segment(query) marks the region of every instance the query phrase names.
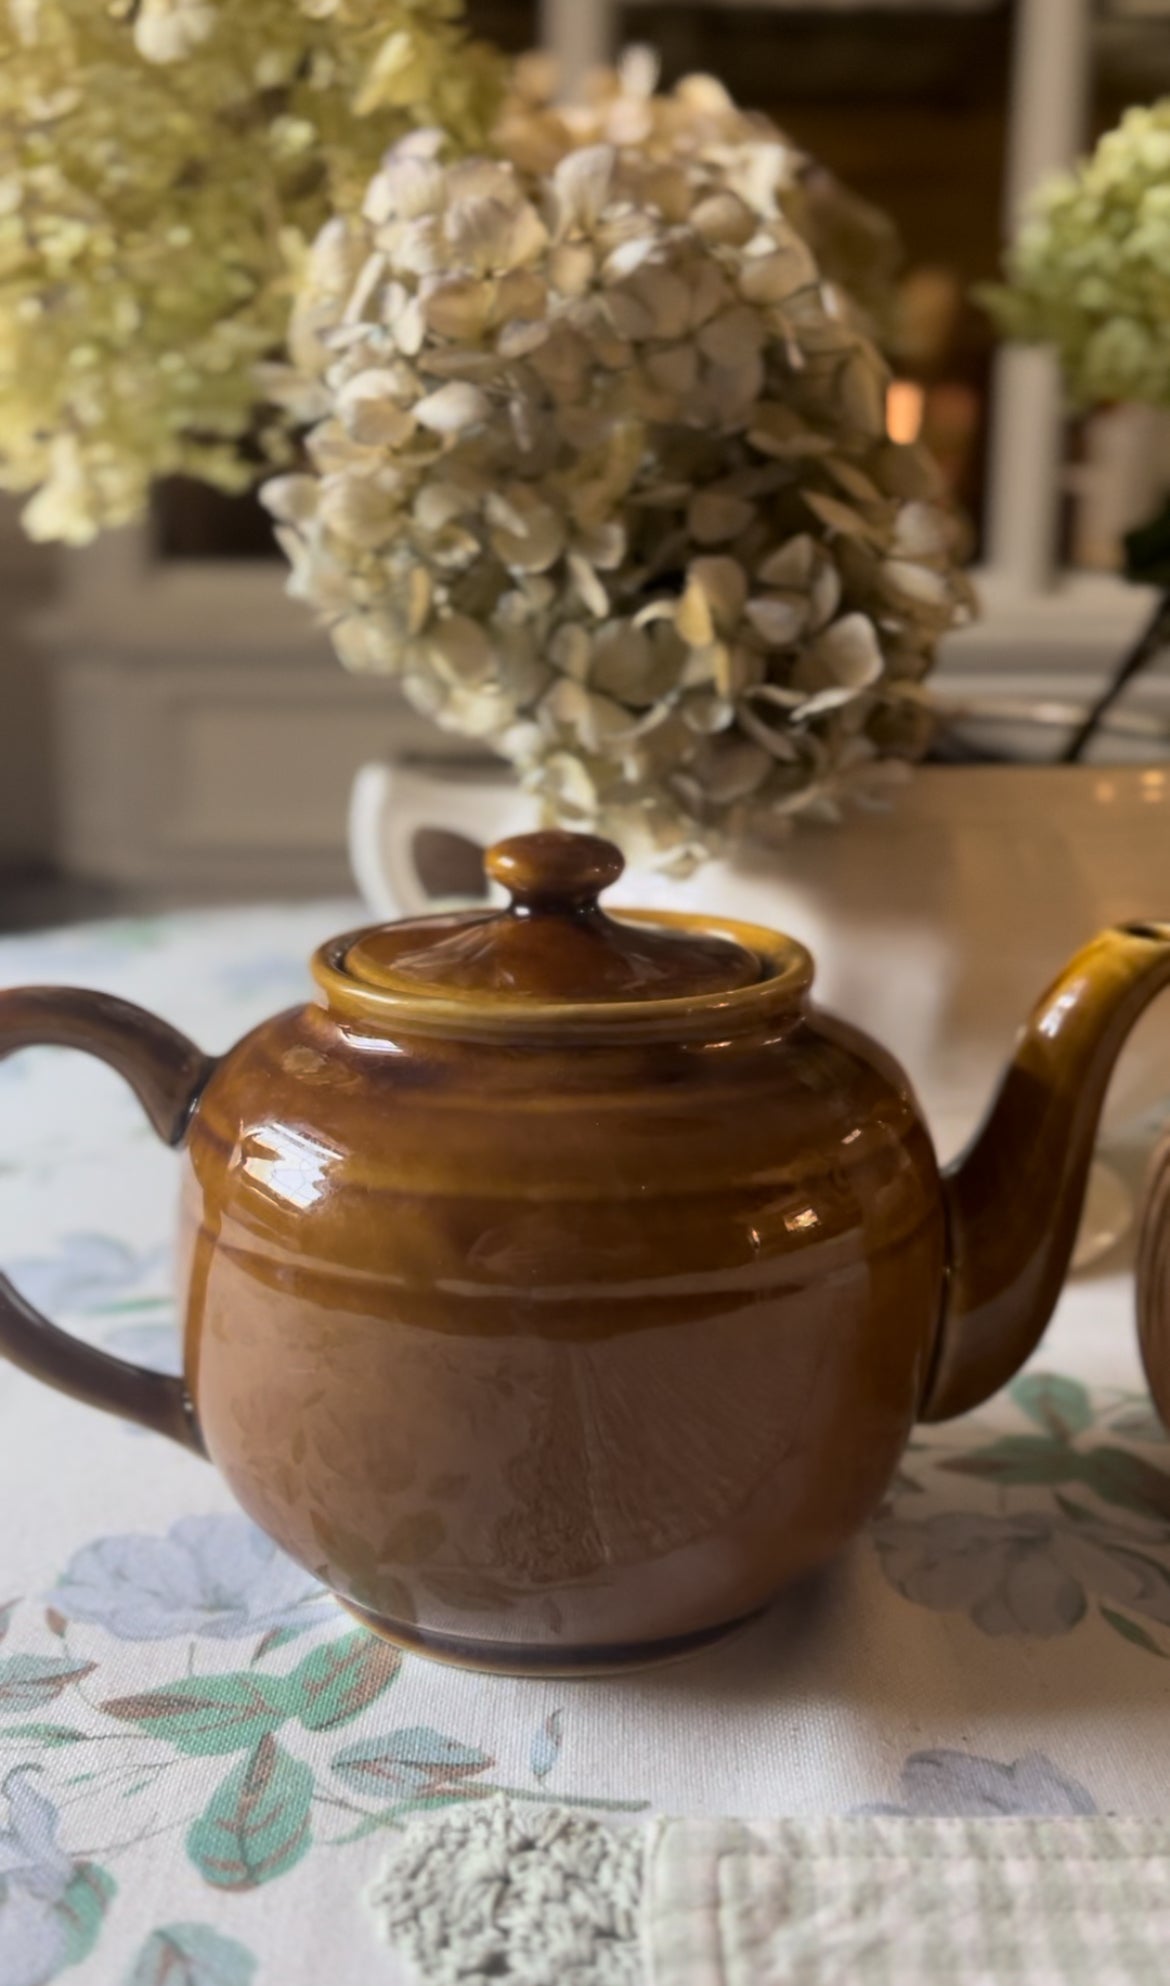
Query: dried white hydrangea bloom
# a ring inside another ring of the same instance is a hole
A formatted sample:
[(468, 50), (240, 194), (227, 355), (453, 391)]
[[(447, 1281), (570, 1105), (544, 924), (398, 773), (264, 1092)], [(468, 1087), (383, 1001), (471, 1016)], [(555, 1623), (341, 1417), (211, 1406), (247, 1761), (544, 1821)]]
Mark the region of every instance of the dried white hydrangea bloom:
[(742, 110), (719, 82), (701, 74), (689, 77), (670, 93), (657, 92), (658, 59), (651, 49), (633, 47), (617, 69), (592, 72), (582, 102), (557, 103), (557, 65), (548, 54), (532, 54), (512, 64), (492, 148), (528, 174), (549, 174), (567, 151), (600, 142), (638, 150), (647, 167), (655, 166), (668, 203), (678, 169), (701, 159), (706, 168), (716, 168), (723, 187), (744, 197), (753, 211), (781, 212), (811, 246), (823, 278), (843, 285), (871, 328), (892, 329), (902, 251), (897, 231), (889, 216), (849, 190), (820, 162), (801, 149), (762, 114)]
[[(663, 103), (627, 86), (609, 106), (606, 141), (548, 143), (550, 115), (534, 112), (545, 141), (526, 164), (515, 110), (500, 139), (511, 156), (442, 164), (437, 134), (417, 134), (396, 148), (370, 186), (360, 220), (335, 220), (319, 239), (293, 321), (287, 393), (310, 421), (309, 471), (274, 480), (265, 493), (293, 568), (292, 589), (320, 611), (347, 666), (396, 675), (417, 708), (509, 757), (555, 819), (612, 832), (630, 852), (684, 865), (726, 838), (765, 835), (801, 811), (833, 812), (837, 793), (920, 745), (928, 719), (921, 686), (939, 636), (965, 612), (969, 597), (928, 460), (885, 436), (886, 369), (842, 289), (826, 284), (808, 242), (784, 212), (793, 159), (775, 131), (721, 132), (734, 110), (716, 82), (692, 78)], [(645, 116), (668, 135), (648, 145)]]

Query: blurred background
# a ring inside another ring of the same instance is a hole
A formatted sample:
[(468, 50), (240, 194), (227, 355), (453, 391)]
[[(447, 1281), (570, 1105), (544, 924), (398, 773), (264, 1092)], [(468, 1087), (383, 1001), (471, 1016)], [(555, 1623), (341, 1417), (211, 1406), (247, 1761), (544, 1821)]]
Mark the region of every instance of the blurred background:
[[(1170, 0), (936, 0), (926, 5), (650, 0), (628, 6), (585, 0), (467, 0), (471, 27), (511, 53), (542, 44), (559, 54), (570, 82), (633, 40), (660, 50), (665, 85), (691, 70), (709, 70), (897, 220), (905, 246), (890, 419), (899, 438), (926, 437), (971, 518), (984, 617), (946, 647), (940, 679), (955, 696), (1086, 702), (1148, 611), (1150, 597), (1118, 577), (1121, 535), (1170, 489), (1170, 415), (1119, 406), (1080, 421), (1064, 417), (1056, 373), (1043, 353), (1000, 350), (970, 288), (996, 275), (1011, 216), (1041, 173), (1072, 160), (1128, 107), (1170, 92)], [(431, 732), (383, 683), (343, 674), (301, 607), (283, 598), (283, 564), (260, 506), (178, 482), (159, 490), (148, 527), (107, 537), (85, 553), (29, 546), (11, 504), (0, 511), (3, 700), (0, 730), (0, 928), (110, 909), (318, 893), (348, 887), (344, 840), (347, 795), (357, 766), (371, 757), (466, 755), (467, 747)], [(1060, 735), (1000, 726), (994, 750), (1052, 757)], [(1145, 677), (1129, 704), (1152, 719), (1170, 714), (1165, 668)], [(1110, 732), (1095, 745), (1097, 757), (1148, 757), (1164, 747)]]

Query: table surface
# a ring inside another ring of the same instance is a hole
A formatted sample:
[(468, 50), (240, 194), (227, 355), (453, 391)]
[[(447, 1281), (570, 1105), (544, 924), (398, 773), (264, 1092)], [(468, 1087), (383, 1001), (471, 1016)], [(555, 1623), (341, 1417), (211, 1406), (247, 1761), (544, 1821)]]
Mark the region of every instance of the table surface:
[[(829, 1813), (1170, 1815), (1170, 1457), (1143, 1387), (1134, 1345), (1131, 1281), (1123, 1251), (1069, 1286), (1045, 1346), (1025, 1376), (984, 1411), (917, 1437), (882, 1514), (842, 1560), (737, 1639), (676, 1667), (592, 1683), (487, 1679), (407, 1658), (373, 1674), (365, 1709), (323, 1720), (303, 1689), (327, 1651), (363, 1645), (325, 1594), (254, 1531), (208, 1466), (183, 1451), (77, 1406), (0, 1366), (0, 1986), (41, 1986), (64, 1971), (75, 1986), (361, 1986), (402, 1975), (375, 1943), (363, 1900), (391, 1829), (412, 1812), (493, 1788), (632, 1818), (656, 1811), (808, 1816)], [(175, 1369), (169, 1254), (176, 1161), (158, 1146), (128, 1091), (100, 1064), (37, 1049), (0, 1065), (0, 1260), (22, 1290), (77, 1333), (128, 1357)], [(320, 938), (357, 920), (352, 904), (179, 915), (72, 929), (0, 942), (0, 983), (85, 983), (150, 1005), (214, 1051), (308, 989), (304, 959)]]

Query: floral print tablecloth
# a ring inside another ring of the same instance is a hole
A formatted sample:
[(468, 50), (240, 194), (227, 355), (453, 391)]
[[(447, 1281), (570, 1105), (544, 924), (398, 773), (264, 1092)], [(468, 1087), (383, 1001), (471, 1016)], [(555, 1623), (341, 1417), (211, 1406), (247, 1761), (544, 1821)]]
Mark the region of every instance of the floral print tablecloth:
[[(401, 1980), (398, 1963), (375, 1942), (362, 1900), (387, 1836), (409, 1814), (498, 1788), (626, 1817), (660, 1810), (750, 1815), (880, 1813), (1170, 1816), (1170, 1452), (1150, 1410), (1134, 1353), (1131, 1282), (1123, 1264), (1071, 1284), (1041, 1357), (991, 1408), (917, 1439), (879, 1519), (846, 1556), (735, 1641), (674, 1668), (603, 1682), (489, 1680), (398, 1656), (351, 1628), (325, 1595), (239, 1515), (212, 1471), (185, 1452), (74, 1405), (0, 1364), (0, 1986), (353, 1986)], [(176, 1161), (159, 1147), (129, 1093), (100, 1064), (39, 1049), (0, 1064), (0, 1258), (17, 1284), (56, 1318), (111, 1350), (173, 1370), (177, 1358), (168, 1251)], [(213, 1051), (308, 988), (303, 959), (320, 938), (356, 920), (352, 904), (178, 915), (0, 942), (0, 981), (91, 984), (152, 1006)]]

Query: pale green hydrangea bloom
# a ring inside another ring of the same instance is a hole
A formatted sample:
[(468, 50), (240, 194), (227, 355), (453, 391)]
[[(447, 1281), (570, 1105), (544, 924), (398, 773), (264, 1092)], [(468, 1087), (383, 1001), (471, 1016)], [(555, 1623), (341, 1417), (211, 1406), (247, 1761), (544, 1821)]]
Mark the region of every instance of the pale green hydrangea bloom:
[(154, 478), (183, 471), (230, 490), (246, 487), (257, 474), (249, 445), (264, 394), (256, 368), (283, 350), (291, 297), (305, 248), (326, 218), (360, 193), (385, 150), (415, 124), (440, 125), (457, 144), (481, 142), (495, 108), (495, 59), (465, 40), (454, 0), (0, 0), (0, 486), (34, 493), (24, 515), (31, 535), (77, 543), (141, 513)]
[(1013, 338), (1056, 345), (1072, 399), (1080, 405), (1123, 400), (1170, 407), (1170, 97), (1149, 108), (1133, 108), (1076, 169), (1045, 182), (1031, 203), (1008, 261), (1009, 287), (990, 292), (986, 299), (1003, 330)]

